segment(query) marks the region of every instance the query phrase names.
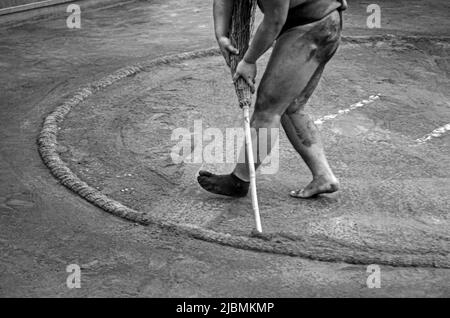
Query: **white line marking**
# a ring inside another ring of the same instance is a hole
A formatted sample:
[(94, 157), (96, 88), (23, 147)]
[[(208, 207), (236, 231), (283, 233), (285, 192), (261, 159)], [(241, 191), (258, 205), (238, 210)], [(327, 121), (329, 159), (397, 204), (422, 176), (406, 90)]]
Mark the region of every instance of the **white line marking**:
[(379, 99), (380, 95), (378, 93), (377, 95), (373, 95), (369, 96), (369, 98), (356, 103), (349, 106), (348, 108), (340, 110), (335, 114), (327, 115), (315, 120), (314, 124), (320, 125), (327, 121), (331, 120), (339, 116), (350, 112), (351, 111), (364, 106), (373, 102)]
[(421, 143), (423, 143), (434, 138), (440, 137), (448, 131), (450, 131), (450, 123), (449, 123), (432, 131), (432, 132), (422, 137), (423, 138), (416, 139), (416, 142)]

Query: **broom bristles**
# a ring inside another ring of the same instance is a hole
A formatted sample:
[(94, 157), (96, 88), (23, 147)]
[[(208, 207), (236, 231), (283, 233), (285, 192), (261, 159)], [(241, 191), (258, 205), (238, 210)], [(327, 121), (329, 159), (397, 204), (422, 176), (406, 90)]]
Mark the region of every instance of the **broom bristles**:
[[(232, 75), (234, 74), (237, 66), (244, 56), (248, 48), (254, 21), (256, 5), (256, 0), (234, 0), (233, 5), (231, 29), (230, 37), (232, 45), (239, 50), (239, 55), (231, 55), (230, 62)], [(235, 83), (235, 88), (240, 107), (249, 106), (251, 105), (251, 93), (250, 88), (243, 78), (239, 78)]]

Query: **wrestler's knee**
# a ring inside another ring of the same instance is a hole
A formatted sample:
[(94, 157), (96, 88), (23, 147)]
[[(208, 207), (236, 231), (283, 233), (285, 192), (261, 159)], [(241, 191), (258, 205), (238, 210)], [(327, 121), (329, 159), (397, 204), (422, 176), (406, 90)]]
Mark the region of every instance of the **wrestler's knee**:
[(279, 92), (280, 88), (276, 90), (271, 87), (267, 87), (269, 86), (262, 82), (257, 91), (257, 96), (255, 104), (255, 111), (268, 113), (272, 112), (274, 113), (278, 113), (280, 108), (282, 107), (283, 99)]
[(251, 126), (255, 128), (260, 128), (272, 126), (279, 124), (281, 116), (278, 112), (276, 112), (268, 110), (259, 110), (255, 109), (255, 111), (253, 114), (251, 121)]
[(309, 98), (309, 96), (302, 95), (294, 99), (294, 101), (289, 105), (284, 114), (288, 116), (291, 115), (299, 114), (300, 113), (304, 113), (304, 109), (307, 102)]

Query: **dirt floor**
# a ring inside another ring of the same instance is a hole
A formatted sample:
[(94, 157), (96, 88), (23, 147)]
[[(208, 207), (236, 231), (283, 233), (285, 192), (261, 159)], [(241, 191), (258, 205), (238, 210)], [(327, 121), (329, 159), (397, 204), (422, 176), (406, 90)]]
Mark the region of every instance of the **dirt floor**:
[[(118, 219), (90, 205), (59, 184), (50, 174), (37, 153), (36, 138), (44, 117), (80, 86), (101, 78), (121, 67), (164, 55), (214, 46), (210, 2), (200, 1), (131, 1), (122, 6), (82, 11), (82, 30), (70, 30), (65, 27), (66, 14), (0, 31), (1, 104), (0, 231), (0, 296), (170, 296), (315, 297), (450, 296), (450, 274), (449, 269), (381, 266), (381, 289), (370, 289), (366, 286), (367, 266), (318, 261), (231, 248), (175, 235), (152, 226), (144, 227)], [(395, 253), (449, 254), (449, 137), (448, 133), (420, 144), (417, 139), (450, 122), (448, 95), (449, 87), (449, 41), (448, 4), (443, 0), (427, 1), (378, 1), (382, 11), (382, 29), (372, 30), (365, 26), (367, 1), (355, 1), (347, 12), (345, 36), (394, 35), (394, 38), (377, 41), (346, 41), (329, 67), (308, 108), (315, 119), (319, 119), (374, 96), (379, 98), (359, 109), (320, 124), (329, 158), (343, 184), (343, 191), (314, 201), (300, 201), (287, 198), (287, 191), (308, 181), (307, 170), (290, 148), (285, 137), (281, 135), (280, 154), (283, 165), (278, 174), (260, 176), (261, 212), (268, 232), (287, 232), (313, 240), (318, 237), (324, 242), (335, 242), (357, 249)], [(60, 155), (81, 178), (115, 199), (139, 210), (150, 210), (162, 217), (234, 234), (248, 233), (252, 223), (249, 199), (233, 201), (208, 195), (197, 187), (193, 178), (200, 165), (172, 165), (167, 157), (174, 144), (170, 139), (172, 129), (178, 127), (192, 128), (193, 120), (202, 118), (205, 126), (221, 127), (240, 126), (240, 112), (236, 109), (227, 71), (217, 56), (164, 67), (120, 82), (90, 98), (67, 117), (60, 135)], [(73, 263), (82, 265), (82, 289), (71, 290), (66, 287), (66, 266)], [(230, 165), (203, 165), (216, 171), (229, 169)]]

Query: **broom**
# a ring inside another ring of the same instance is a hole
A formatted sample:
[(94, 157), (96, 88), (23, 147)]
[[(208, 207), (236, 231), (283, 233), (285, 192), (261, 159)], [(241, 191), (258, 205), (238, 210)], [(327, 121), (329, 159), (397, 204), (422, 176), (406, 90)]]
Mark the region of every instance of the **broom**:
[[(233, 0), (233, 6), (230, 38), (232, 45), (240, 52), (237, 55), (231, 54), (230, 59), (230, 64), (232, 76), (234, 75), (238, 64), (242, 59), (248, 48), (254, 19), (256, 4), (256, 0)], [(262, 230), (257, 197), (256, 184), (256, 177), (254, 161), (250, 125), (250, 116), (249, 111), (252, 101), (252, 96), (250, 88), (244, 79), (240, 77), (234, 83), (236, 93), (238, 98), (239, 104), (243, 111), (246, 149), (249, 170), (252, 206), (254, 214), (257, 232), (262, 233)]]

